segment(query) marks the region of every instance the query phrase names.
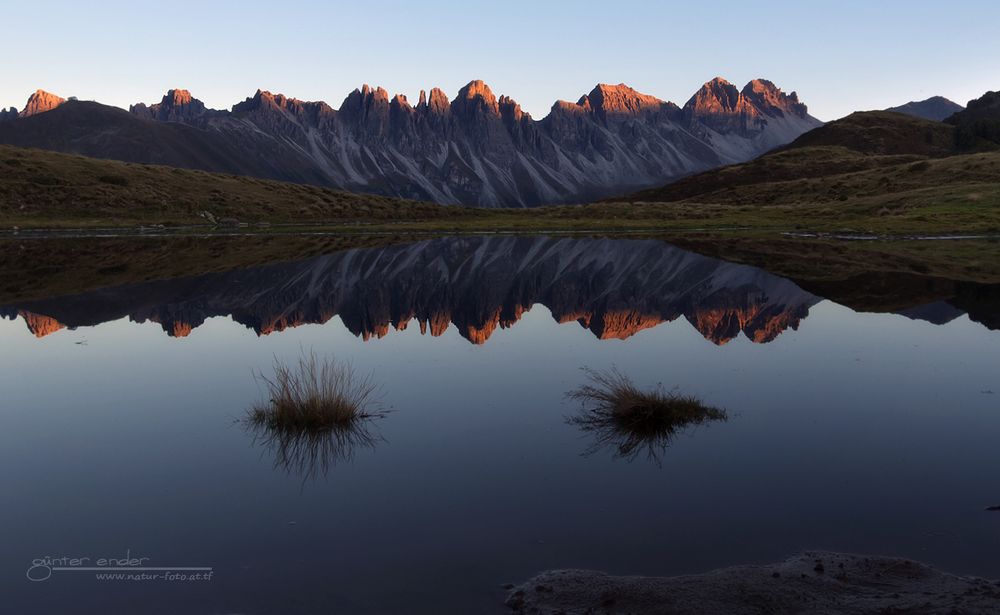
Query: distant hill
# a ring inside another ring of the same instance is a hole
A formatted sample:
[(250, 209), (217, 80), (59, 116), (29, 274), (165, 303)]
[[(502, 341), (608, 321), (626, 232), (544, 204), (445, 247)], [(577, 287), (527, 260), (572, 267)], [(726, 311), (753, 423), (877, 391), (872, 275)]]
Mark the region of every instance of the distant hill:
[(922, 101), (915, 101), (899, 106), (886, 109), (886, 111), (900, 113), (923, 119), (934, 121), (942, 121), (965, 108), (946, 98), (939, 96), (935, 96)]

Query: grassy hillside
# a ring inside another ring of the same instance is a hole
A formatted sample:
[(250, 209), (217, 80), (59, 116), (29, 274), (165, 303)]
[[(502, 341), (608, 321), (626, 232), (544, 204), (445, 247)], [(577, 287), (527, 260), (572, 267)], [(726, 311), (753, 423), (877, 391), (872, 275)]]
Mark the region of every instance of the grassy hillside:
[(973, 154), (957, 145), (955, 126), (884, 112), (857, 113), (806, 134), (788, 146), (750, 162), (703, 173), (660, 188), (643, 191), (621, 200), (635, 207), (687, 216), (693, 208), (702, 207), (705, 215), (715, 215), (736, 224), (768, 225), (783, 222), (800, 228), (819, 229), (841, 228), (878, 232), (1000, 231), (1000, 152), (981, 141)]
[(845, 203), (846, 210), (860, 203), (885, 206), (891, 209), (906, 208), (941, 199), (952, 200), (963, 197), (972, 207), (1000, 189), (1000, 153), (993, 152), (936, 158), (925, 158), (914, 156), (868, 156), (840, 147), (811, 147), (798, 150), (788, 150), (769, 155), (747, 164), (728, 167), (706, 174), (689, 178), (657, 190), (636, 194), (631, 201), (713, 203), (731, 205), (830, 205)]
[(311, 186), (160, 166), (125, 163), (0, 145), (0, 223), (4, 226), (128, 226), (162, 224), (206, 224), (211, 217), (218, 221), (228, 218), (250, 223), (338, 222), (443, 219), (466, 215), (464, 209), (370, 195), (352, 194)]
[(802, 135), (781, 150), (793, 150), (821, 146), (836, 146), (871, 155), (899, 155), (946, 156), (956, 152), (955, 128), (949, 125), (892, 112), (880, 111), (854, 113)]

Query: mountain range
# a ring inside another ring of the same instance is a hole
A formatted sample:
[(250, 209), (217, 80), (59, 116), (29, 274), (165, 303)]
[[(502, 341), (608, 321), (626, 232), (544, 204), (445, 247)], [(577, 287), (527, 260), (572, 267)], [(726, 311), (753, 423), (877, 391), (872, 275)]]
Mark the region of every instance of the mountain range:
[(226, 111), (210, 109), (184, 89), (171, 89), (157, 104), (133, 104), (128, 112), (92, 102), (68, 101), (40, 90), (31, 96), (23, 112), (0, 115), (0, 143), (140, 163), (157, 164), (313, 184), (357, 192), (484, 207), (516, 207), (587, 201), (663, 184), (686, 175), (753, 158), (821, 125), (797, 98), (765, 80), (753, 80), (741, 89), (718, 77), (703, 85), (683, 107), (639, 92), (623, 84), (598, 86), (575, 102), (557, 101), (545, 118), (536, 121), (508, 96), (496, 96), (483, 81), (471, 81), (451, 100), (438, 87), (422, 93), (414, 106), (404, 96), (365, 86), (352, 92), (336, 110), (323, 102), (306, 102), (262, 90)]

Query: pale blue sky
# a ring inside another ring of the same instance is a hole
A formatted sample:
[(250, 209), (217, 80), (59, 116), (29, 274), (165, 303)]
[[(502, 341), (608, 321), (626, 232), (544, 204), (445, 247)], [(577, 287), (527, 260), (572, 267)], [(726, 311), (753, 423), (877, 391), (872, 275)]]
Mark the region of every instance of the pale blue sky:
[(880, 108), (940, 94), (964, 103), (990, 89), (1000, 89), (1000, 3), (995, 0), (769, 1), (668, 2), (631, 0), (592, 2), (465, 1), (379, 2), (192, 2), (177, 0), (169, 3), (49, 1), (45, 3), (1, 0), (0, 13), (0, 105), (22, 107), (29, 93), (39, 88), (124, 107), (137, 101), (156, 102), (169, 87), (185, 87), (212, 107), (227, 108), (261, 88), (308, 100), (326, 100), (336, 108), (350, 91), (366, 82), (415, 99), (420, 89), (441, 86), (452, 98), (459, 87), (475, 77), (485, 80), (497, 94), (509, 94), (540, 119), (556, 99), (575, 100), (599, 82), (626, 83), (643, 92), (682, 104), (702, 83), (719, 74), (740, 86), (754, 77), (770, 78), (787, 91), (796, 90), (815, 115), (827, 121), (859, 109)]

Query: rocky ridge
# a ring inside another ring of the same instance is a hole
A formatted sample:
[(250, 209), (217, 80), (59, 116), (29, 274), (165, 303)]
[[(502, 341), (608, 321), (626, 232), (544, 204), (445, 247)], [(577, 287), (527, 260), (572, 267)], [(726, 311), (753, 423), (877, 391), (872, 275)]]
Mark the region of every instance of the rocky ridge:
[(40, 89), (30, 95), (23, 110), (19, 113), (18, 117), (26, 118), (49, 111), (57, 107), (66, 102), (66, 99)]

